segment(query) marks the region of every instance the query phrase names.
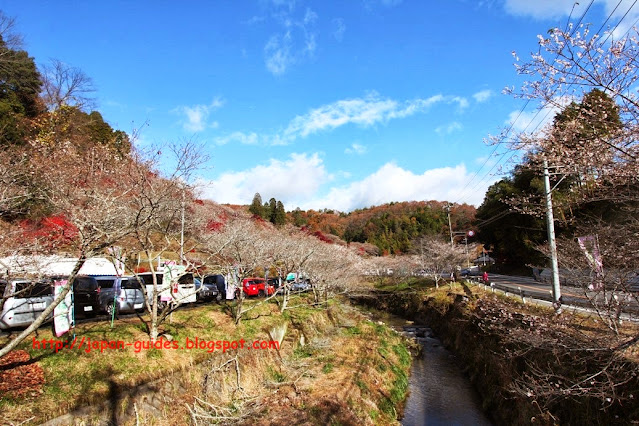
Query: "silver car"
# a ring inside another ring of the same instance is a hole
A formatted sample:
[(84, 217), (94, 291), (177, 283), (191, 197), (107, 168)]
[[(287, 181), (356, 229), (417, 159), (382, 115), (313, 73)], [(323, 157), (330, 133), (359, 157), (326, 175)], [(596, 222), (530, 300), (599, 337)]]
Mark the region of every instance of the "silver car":
[(53, 288), (50, 282), (45, 281), (37, 282), (25, 279), (16, 279), (8, 281), (0, 281), (0, 294), (2, 294), (4, 301), (0, 315), (0, 329), (6, 329), (14, 327), (25, 327), (31, 324), (46, 308), (52, 304), (54, 299), (53, 292)]
[[(136, 277), (132, 276), (119, 277), (117, 276), (94, 276), (100, 287), (99, 298), (100, 306), (100, 310), (107, 313), (109, 315), (113, 315), (113, 308), (116, 307), (116, 314), (119, 312), (132, 312), (144, 308), (145, 304), (144, 294), (142, 290), (140, 282)], [(116, 296), (116, 289), (120, 290)]]

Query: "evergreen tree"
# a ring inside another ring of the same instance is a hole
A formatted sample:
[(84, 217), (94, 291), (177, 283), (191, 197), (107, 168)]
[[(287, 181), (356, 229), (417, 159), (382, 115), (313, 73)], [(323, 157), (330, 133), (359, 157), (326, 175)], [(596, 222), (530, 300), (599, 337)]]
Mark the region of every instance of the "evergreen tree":
[(251, 204), (249, 208), (249, 212), (256, 216), (262, 217), (263, 219), (264, 215), (264, 209), (262, 205), (262, 199), (260, 194), (259, 193), (255, 193)]
[(273, 219), (273, 223), (278, 226), (284, 225), (286, 222), (286, 214), (284, 206), (282, 202), (281, 201), (277, 201), (275, 214)]
[(38, 95), (42, 84), (34, 60), (24, 51), (11, 49), (0, 35), (0, 145), (22, 143), (26, 132), (25, 118), (35, 118), (43, 109), (38, 99)]
[(293, 220), (293, 224), (298, 227), (305, 226), (308, 222), (305, 218), (303, 214), (301, 209), (297, 206), (296, 208), (292, 213)]
[(272, 223), (275, 223), (275, 218), (277, 207), (277, 202), (275, 198), (271, 198), (268, 203), (268, 208), (266, 212), (266, 217), (264, 218), (268, 220)]

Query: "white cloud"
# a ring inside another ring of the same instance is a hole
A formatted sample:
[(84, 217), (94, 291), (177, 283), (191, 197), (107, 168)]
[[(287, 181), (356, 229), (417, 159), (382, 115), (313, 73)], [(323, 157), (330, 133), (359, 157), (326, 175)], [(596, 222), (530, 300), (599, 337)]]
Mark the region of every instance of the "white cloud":
[[(400, 167), (393, 163), (387, 163), (374, 173), (360, 181), (354, 182), (344, 186), (332, 188), (326, 196), (319, 198), (312, 197), (298, 206), (304, 209), (314, 209), (327, 208), (336, 209), (340, 211), (350, 211), (354, 209), (396, 201), (444, 200), (457, 201), (470, 178), (464, 165), (427, 170), (420, 174), (416, 174)], [(482, 202), (487, 188), (492, 182), (486, 182), (471, 194), (467, 194), (465, 198), (459, 201), (478, 205)]]
[(254, 145), (258, 143), (259, 139), (258, 135), (253, 132), (249, 133), (245, 133), (237, 131), (228, 135), (220, 137), (215, 138), (215, 143), (218, 145), (224, 145), (230, 142), (238, 142), (245, 145)]
[(361, 145), (362, 144), (353, 143), (350, 147), (345, 149), (345, 153), (348, 154), (356, 154), (360, 155), (365, 154), (367, 150), (365, 146)]
[(280, 7), (286, 6), (291, 12), (294, 8), (296, 1), (297, 0), (272, 0), (272, 2), (275, 6)]
[(272, 36), (265, 46), (264, 50), (266, 58), (266, 67), (273, 75), (281, 75), (293, 64), (295, 60), (291, 54), (291, 36), (289, 31), (282, 36), (278, 35)]
[[(229, 135), (219, 137), (215, 140), (219, 145), (235, 141), (245, 144), (252, 144), (261, 143), (271, 145), (287, 145), (299, 138), (304, 138), (323, 131), (330, 131), (349, 124), (354, 124), (366, 128), (371, 127), (379, 123), (385, 124), (391, 120), (405, 118), (420, 113), (425, 113), (430, 107), (439, 103), (452, 104), (457, 104), (460, 110), (468, 106), (467, 98), (456, 96), (445, 96), (438, 94), (425, 99), (419, 98), (411, 100), (399, 101), (388, 98), (383, 98), (378, 94), (374, 92), (364, 97), (341, 100), (312, 109), (306, 114), (297, 116), (291, 120), (285, 129), (278, 133), (270, 135), (258, 135), (254, 133), (235, 132)], [(449, 131), (454, 131), (460, 129), (462, 125), (453, 123)], [(443, 127), (438, 131), (444, 131)]]
[(316, 193), (321, 185), (329, 181), (331, 177), (326, 171), (322, 160), (317, 153), (311, 155), (292, 153), (286, 161), (270, 159), (267, 165), (261, 165), (242, 171), (224, 173), (217, 179), (210, 181), (201, 179), (198, 183), (203, 190), (204, 196), (220, 203), (249, 204), (257, 191), (264, 197), (273, 197), (284, 202), (285, 206), (289, 208), (288, 201), (294, 199), (304, 199)]
[(335, 29), (333, 32), (333, 36), (338, 42), (342, 41), (346, 30), (346, 26), (343, 19), (341, 18), (337, 18), (332, 20), (332, 22)]
[(304, 137), (325, 130), (331, 130), (351, 123), (368, 127), (380, 122), (385, 122), (397, 118), (404, 118), (425, 110), (432, 105), (445, 99), (442, 95), (436, 95), (426, 99), (418, 99), (402, 102), (381, 98), (378, 94), (374, 93), (363, 98), (345, 99), (319, 107), (302, 116), (298, 116), (293, 119), (280, 137), (284, 143), (292, 141), (299, 137)]
[(481, 103), (485, 102), (492, 97), (493, 93), (491, 90), (486, 89), (473, 94), (473, 97), (477, 103)]
[(318, 15), (314, 11), (307, 7), (303, 21), (304, 26), (305, 25), (314, 24), (318, 18)]
[(537, 19), (552, 18), (556, 18), (565, 16), (569, 16), (574, 4), (576, 4), (575, 8), (573, 12), (573, 16), (579, 16), (583, 13), (588, 2), (584, 1), (580, 4), (572, 0), (506, 0), (504, 7), (507, 12), (514, 15), (525, 16), (531, 16)]
[(447, 125), (443, 126), (440, 126), (435, 129), (436, 132), (441, 135), (445, 135), (453, 133), (453, 132), (461, 130), (463, 126), (458, 122), (452, 122)]
[[(572, 0), (506, 0), (504, 4), (505, 11), (513, 15), (524, 16), (530, 16), (536, 19), (545, 19), (558, 18), (572, 16), (574, 22), (584, 13), (589, 4), (587, 1), (576, 2)], [(625, 33), (625, 32), (636, 19), (639, 15), (639, 10), (635, 9), (631, 9), (634, 5), (634, 0), (595, 0), (595, 3), (602, 5), (606, 16), (612, 14), (612, 20), (608, 23), (614, 26), (617, 22), (615, 20), (627, 15), (623, 22), (615, 32), (617, 37)]]
[(457, 103), (460, 110), (466, 109), (469, 105), (469, 104), (468, 100), (464, 97), (463, 97), (456, 96), (451, 98), (451, 101)]
[(328, 208), (346, 212), (359, 208), (396, 201), (431, 200), (462, 202), (479, 205), (483, 200), (486, 189), (493, 183), (490, 179), (471, 191), (467, 191), (467, 183), (471, 178), (464, 165), (427, 170), (420, 174), (416, 174), (393, 163), (384, 164), (377, 171), (361, 180), (330, 188), (324, 197), (320, 195), (321, 187), (336, 178), (349, 179), (351, 175), (346, 171), (339, 171), (335, 175), (328, 173), (318, 153), (310, 154), (299, 154), (293, 153), (285, 160), (270, 159), (267, 164), (257, 166), (246, 170), (225, 173), (215, 180), (200, 179), (198, 183), (204, 196), (220, 203), (249, 204), (256, 192), (267, 198), (273, 197), (282, 201), (287, 209), (293, 209), (298, 206), (303, 209), (317, 209)]
[(209, 123), (208, 120), (210, 113), (224, 105), (224, 100), (216, 98), (208, 105), (181, 106), (174, 109), (173, 112), (184, 116), (185, 119), (182, 123), (184, 130), (191, 132), (200, 132), (208, 128), (214, 128), (218, 127), (218, 123), (214, 121)]
[(279, 10), (275, 15), (279, 21), (282, 31), (272, 35), (267, 42), (264, 47), (265, 64), (268, 71), (275, 75), (282, 75), (293, 65), (313, 56), (317, 48), (317, 35), (313, 30), (318, 19), (318, 14), (308, 7), (302, 16), (294, 17), (295, 2), (273, 1), (276, 7), (286, 6), (288, 10)]

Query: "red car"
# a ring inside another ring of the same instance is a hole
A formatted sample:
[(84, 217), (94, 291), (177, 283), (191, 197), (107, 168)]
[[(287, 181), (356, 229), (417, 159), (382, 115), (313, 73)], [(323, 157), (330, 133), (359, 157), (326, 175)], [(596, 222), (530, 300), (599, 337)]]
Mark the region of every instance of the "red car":
[(257, 296), (262, 297), (274, 294), (275, 290), (274, 286), (266, 284), (266, 280), (263, 278), (245, 278), (242, 283), (242, 289), (246, 296)]

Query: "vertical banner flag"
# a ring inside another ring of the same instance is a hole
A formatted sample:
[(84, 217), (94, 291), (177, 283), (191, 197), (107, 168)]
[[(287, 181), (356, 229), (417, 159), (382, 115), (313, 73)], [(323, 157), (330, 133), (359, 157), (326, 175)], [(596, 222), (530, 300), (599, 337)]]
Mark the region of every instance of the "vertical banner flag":
[[(57, 338), (68, 332), (73, 325), (73, 299), (72, 297), (73, 289), (71, 288), (64, 298), (54, 309), (54, 329)], [(54, 298), (57, 298), (59, 294), (63, 291), (64, 286), (68, 285), (68, 280), (64, 279), (65, 280), (54, 280)]]
[(599, 250), (597, 236), (591, 235), (576, 238), (578, 243), (585, 255), (591, 268), (595, 274), (593, 280), (593, 284), (589, 285), (591, 290), (601, 290), (603, 287), (603, 265)]

